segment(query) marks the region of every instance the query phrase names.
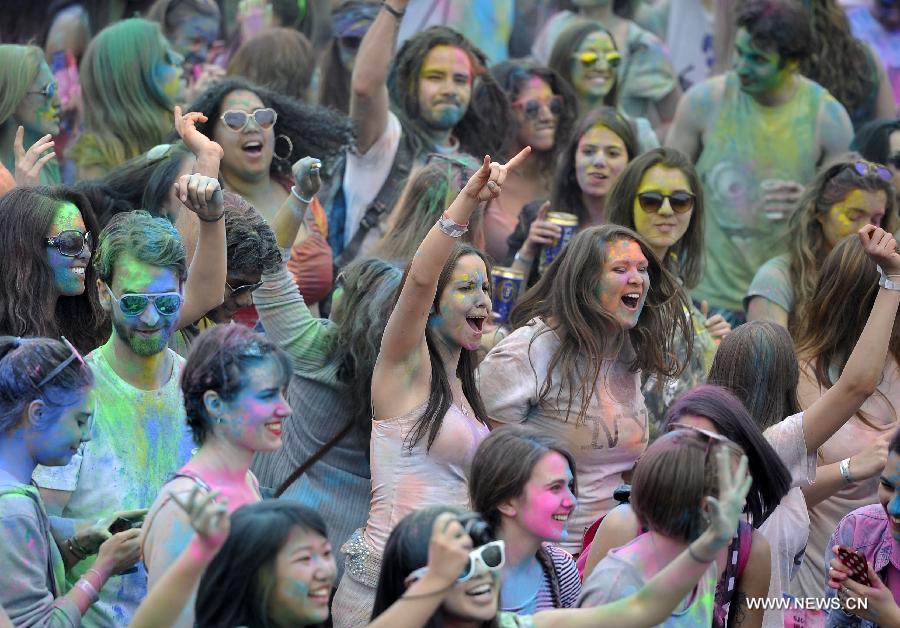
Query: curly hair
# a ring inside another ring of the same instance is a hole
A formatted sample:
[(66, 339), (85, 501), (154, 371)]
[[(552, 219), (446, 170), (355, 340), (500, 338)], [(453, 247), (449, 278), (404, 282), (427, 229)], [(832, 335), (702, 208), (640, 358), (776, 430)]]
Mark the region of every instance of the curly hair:
[(514, 126), (514, 122), (508, 99), (503, 91), (486, 69), (487, 56), (461, 34), (444, 26), (432, 26), (405, 41), (397, 53), (387, 81), (392, 108), (400, 121), (416, 155), (425, 154), (432, 150), (434, 143), (420, 121), (420, 107), (417, 88), (422, 66), (430, 50), (438, 46), (448, 46), (460, 49), (468, 56), (473, 73), (472, 98), (465, 113), (453, 130), (453, 134), (458, 140), (462, 151), (476, 156), (501, 154), (505, 140)]
[(799, 69), (802, 74), (826, 88), (845, 108), (856, 121), (858, 116), (854, 115), (878, 91), (878, 79), (871, 53), (864, 44), (853, 36), (845, 11), (836, 0), (817, 0), (809, 5), (812, 19), (812, 53), (802, 59)]
[[(689, 308), (688, 298), (675, 276), (665, 269), (644, 239), (632, 230), (618, 225), (609, 224), (584, 229), (577, 233), (538, 280), (520, 299), (509, 317), (512, 328), (522, 327), (535, 318), (541, 318), (548, 326), (551, 318), (557, 322), (553, 328), (563, 339), (547, 366), (547, 375), (539, 393), (540, 402), (547, 400), (554, 388), (553, 373), (560, 369), (561, 379), (557, 386), (568, 386), (570, 400), (581, 398), (581, 406), (577, 412), (577, 425), (584, 422), (589, 405), (595, 394), (603, 360), (616, 358), (629, 340), (634, 350), (634, 356), (629, 366), (631, 370), (664, 377), (677, 377), (690, 362), (694, 335), (693, 326), (684, 314)], [(648, 271), (650, 279), (646, 302), (634, 329), (626, 330), (600, 303), (602, 273), (608, 244), (624, 240), (638, 243), (649, 264)], [(676, 339), (680, 334), (686, 352), (675, 351)], [(570, 402), (566, 418), (573, 410)]]
[(794, 60), (801, 61), (813, 52), (813, 38), (809, 14), (801, 3), (794, 0), (746, 0), (737, 7), (737, 27), (746, 29), (755, 45), (768, 50), (774, 50), (781, 58), (782, 66), (785, 62)]
[(334, 332), (330, 337), (327, 351), (330, 362), (337, 365), (337, 379), (351, 389), (345, 397), (350, 408), (344, 414), (359, 434), (365, 437), (366, 449), (371, 429), (371, 383), (374, 366), (380, 350), (383, 333), (394, 306), (394, 297), (399, 287), (403, 274), (399, 266), (377, 258), (365, 258), (353, 262), (343, 269), (339, 277), (343, 293), (339, 301), (333, 307), (330, 318), (334, 325)]
[(227, 192), (222, 195), (224, 201), (227, 256), (227, 274), (252, 276), (280, 268), (282, 261), (281, 253), (271, 227), (253, 206), (239, 195)]
[(581, 188), (578, 183), (575, 169), (576, 155), (581, 138), (597, 125), (604, 126), (617, 135), (623, 141), (629, 161), (635, 158), (639, 152), (636, 132), (632, 123), (612, 107), (599, 107), (590, 111), (578, 120), (559, 156), (555, 175), (551, 189), (551, 207), (574, 214), (579, 217), (579, 224), (588, 224), (590, 216), (584, 205)]
[(76, 296), (57, 296), (52, 269), (48, 260), (46, 239), (58, 209), (64, 204), (71, 203), (78, 208), (87, 229), (96, 239), (100, 232), (100, 226), (87, 199), (72, 188), (58, 187), (15, 188), (0, 200), (0, 254), (4, 271), (0, 276), (0, 333), (18, 336), (35, 336), (56, 337), (64, 335), (85, 354), (105, 342), (110, 330), (109, 321), (99, 304), (96, 282), (97, 276), (90, 263), (85, 270), (85, 292)]
[(266, 337), (242, 325), (217, 325), (203, 332), (193, 341), (181, 375), (181, 385), (188, 426), (197, 445), (202, 446), (212, 431), (213, 421), (206, 408), (204, 396), (207, 391), (214, 391), (226, 402), (234, 400), (247, 384), (245, 370), (248, 365), (257, 365), (267, 359), (274, 359), (280, 368), (279, 388), (286, 389), (292, 374), (291, 362), (286, 353)]
[[(575, 20), (559, 34), (548, 61), (548, 66), (556, 72), (568, 85), (572, 86), (572, 70), (573, 56), (586, 38), (591, 34), (596, 32), (605, 33), (612, 43), (613, 49), (617, 50), (614, 37), (603, 25), (598, 22), (579, 18)], [(603, 99), (602, 105), (615, 108), (618, 104), (619, 81), (617, 69), (609, 67), (609, 71), (614, 75), (613, 86)]]
[(881, 191), (886, 193), (885, 215), (883, 227), (890, 232), (897, 228), (898, 210), (896, 195), (890, 181), (886, 181), (876, 174), (860, 175), (852, 166), (855, 160), (836, 162), (822, 170), (812, 184), (806, 189), (789, 221), (788, 250), (790, 261), (789, 275), (792, 279), (795, 295), (793, 308), (789, 313), (788, 328), (795, 336), (805, 318), (805, 308), (814, 296), (818, 275), (831, 248), (825, 237), (821, 219), (835, 204), (841, 202), (854, 190)]
[(353, 141), (352, 125), (348, 118), (332, 110), (304, 103), (252, 83), (240, 77), (229, 77), (212, 85), (191, 104), (188, 110), (202, 113), (208, 118), (207, 122), (197, 124), (196, 128), (206, 136), (212, 138), (214, 125), (221, 115), (221, 103), (232, 92), (242, 90), (251, 92), (258, 96), (265, 106), (274, 109), (278, 114), (274, 129), (275, 136), (286, 135), (291, 141), (294, 150), (283, 159), (273, 158), (270, 170), (272, 175), (290, 177), (293, 163), (304, 156), (313, 155), (323, 161), (323, 172), (331, 172), (335, 162)]
[(634, 219), (634, 208), (638, 189), (647, 171), (655, 166), (679, 170), (684, 174), (695, 197), (692, 217), (686, 233), (675, 245), (671, 247), (663, 262), (667, 269), (681, 279), (685, 288), (692, 289), (698, 284), (702, 274), (704, 250), (703, 225), (704, 216), (703, 191), (700, 179), (692, 162), (682, 152), (672, 148), (657, 148), (640, 155), (627, 165), (610, 192), (606, 205), (607, 218), (610, 223), (617, 224), (636, 230)]
[[(524, 60), (505, 61), (491, 67), (489, 71), (496, 81), (505, 92), (510, 103), (517, 101), (521, 91), (531, 78), (538, 78), (549, 86), (553, 94), (562, 97), (563, 107), (558, 117), (553, 146), (549, 151), (535, 154), (541, 164), (540, 171), (552, 171), (560, 152), (569, 139), (577, 113), (577, 97), (568, 82), (552, 69)], [(503, 157), (507, 159), (513, 156), (522, 148), (516, 140), (519, 130), (517, 121), (513, 118), (514, 123), (507, 136), (508, 142), (504, 148)]]
[[(11, 336), (0, 336), (0, 434), (5, 434), (15, 429), (20, 423), (28, 405), (35, 400), (41, 400), (51, 411), (41, 417), (41, 423), (34, 426), (38, 429), (47, 429), (55, 422), (66, 407), (75, 403), (86, 394), (86, 389), (94, 384), (94, 379), (90, 367), (80, 359), (70, 360), (73, 351), (61, 341), (47, 338), (23, 338)], [(42, 386), (37, 385), (67, 360), (68, 364)]]

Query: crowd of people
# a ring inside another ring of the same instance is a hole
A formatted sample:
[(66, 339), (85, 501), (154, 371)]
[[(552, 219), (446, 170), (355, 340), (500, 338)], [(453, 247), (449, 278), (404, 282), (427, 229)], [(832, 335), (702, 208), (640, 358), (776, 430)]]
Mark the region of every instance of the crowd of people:
[(755, 627), (900, 626), (900, 163), (900, 0), (10, 0), (0, 21), (0, 580), (0, 627), (281, 627)]

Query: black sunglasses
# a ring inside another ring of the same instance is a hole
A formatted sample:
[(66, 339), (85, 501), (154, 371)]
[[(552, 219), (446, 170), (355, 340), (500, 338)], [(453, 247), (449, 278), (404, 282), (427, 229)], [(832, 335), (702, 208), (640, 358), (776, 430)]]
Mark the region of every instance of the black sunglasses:
[(512, 103), (512, 107), (518, 109), (522, 110), (526, 118), (530, 119), (534, 119), (538, 118), (542, 107), (546, 106), (553, 116), (558, 116), (562, 113), (563, 107), (563, 101), (562, 97), (558, 95), (554, 95), (547, 103), (537, 99), (532, 99), (525, 101), (520, 100)]
[(226, 281), (226, 286), (230, 291), (230, 296), (235, 297), (240, 295), (246, 292), (253, 292), (263, 284), (263, 281), (261, 281), (251, 284), (247, 284), (241, 285), (237, 287), (233, 287)]
[(46, 100), (52, 100), (57, 91), (58, 87), (57, 83), (54, 81), (50, 81), (42, 90), (36, 91), (28, 91), (27, 94), (39, 95), (43, 96)]
[(236, 132), (240, 132), (244, 130), (249, 123), (251, 117), (255, 120), (258, 126), (262, 129), (268, 129), (274, 126), (277, 120), (277, 114), (275, 110), (270, 108), (260, 108), (252, 112), (252, 114), (243, 111), (235, 110), (230, 110), (226, 111), (221, 115), (221, 119), (229, 129)]
[(656, 213), (661, 209), (665, 200), (668, 199), (672, 211), (678, 214), (685, 213), (691, 210), (694, 205), (695, 196), (689, 192), (681, 191), (677, 191), (671, 194), (667, 195), (657, 192), (650, 191), (637, 194), (639, 204), (642, 210), (647, 213)]
[(46, 244), (57, 249), (60, 254), (66, 257), (78, 257), (86, 249), (93, 250), (93, 240), (90, 232), (83, 233), (76, 230), (66, 230), (51, 238), (47, 238)]

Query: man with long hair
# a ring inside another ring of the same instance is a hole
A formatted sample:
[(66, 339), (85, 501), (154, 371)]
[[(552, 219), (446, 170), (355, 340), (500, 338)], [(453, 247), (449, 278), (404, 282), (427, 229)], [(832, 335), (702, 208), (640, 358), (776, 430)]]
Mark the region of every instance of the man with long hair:
[(487, 72), (485, 55), (462, 35), (443, 26), (431, 27), (404, 42), (394, 58), (398, 29), (409, 0), (392, 0), (384, 3), (362, 42), (352, 74), (350, 110), (356, 133), (356, 146), (348, 152), (342, 185), (335, 193), (330, 205), (329, 240), (340, 267), (377, 242), (380, 230), (375, 228), (386, 218), (412, 165), (423, 162), (428, 153), (436, 152), (452, 157), (476, 156), (473, 166), (486, 154), (498, 154), (511, 123), (511, 113), (506, 97)]

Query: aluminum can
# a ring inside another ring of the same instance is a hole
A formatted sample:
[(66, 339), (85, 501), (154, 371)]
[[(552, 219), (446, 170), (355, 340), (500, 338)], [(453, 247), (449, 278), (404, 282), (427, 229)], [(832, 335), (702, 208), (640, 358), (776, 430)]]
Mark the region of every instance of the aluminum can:
[(493, 293), (492, 297), (493, 311), (496, 322), (502, 324), (507, 322), (511, 311), (522, 291), (525, 284), (525, 278), (524, 273), (505, 267), (495, 267), (492, 272)]
[(552, 244), (543, 246), (540, 254), (539, 265), (539, 272), (541, 273), (552, 263), (569, 241), (578, 229), (578, 219), (576, 215), (562, 212), (548, 212), (546, 220), (551, 223), (559, 225), (562, 232), (561, 237)]

